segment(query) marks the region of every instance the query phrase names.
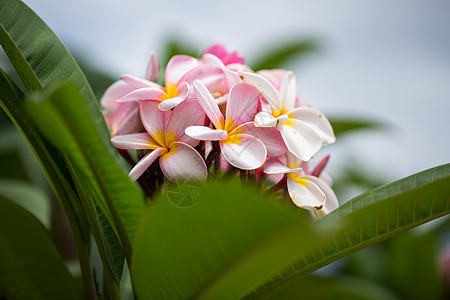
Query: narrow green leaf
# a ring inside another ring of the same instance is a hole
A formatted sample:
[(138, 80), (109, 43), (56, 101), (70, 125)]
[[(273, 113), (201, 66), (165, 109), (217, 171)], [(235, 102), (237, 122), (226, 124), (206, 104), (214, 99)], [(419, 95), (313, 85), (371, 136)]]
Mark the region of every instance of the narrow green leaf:
[[(131, 267), (132, 282), (139, 299), (238, 299), (256, 284), (268, 278), (274, 273), (284, 268), (302, 246), (304, 240), (314, 238), (302, 211), (289, 209), (258, 193), (242, 188), (237, 180), (226, 183), (209, 183), (202, 187), (188, 186), (189, 194), (184, 189), (170, 190), (161, 199), (157, 200), (155, 206), (148, 209), (144, 216), (134, 244), (135, 254)], [(190, 201), (184, 201), (182, 207), (178, 205), (181, 197), (188, 197)]]
[(276, 43), (276, 47), (273, 47), (265, 52), (265, 53), (254, 62), (250, 62), (249, 66), (251, 66), (253, 70), (272, 69), (285, 67), (287, 62), (294, 59), (298, 59), (304, 56), (313, 52), (317, 51), (318, 45), (316, 41), (311, 39), (303, 39), (301, 40), (293, 40), (286, 42), (280, 43)]
[(324, 217), (314, 224), (319, 229), (320, 241), (316, 242), (304, 241), (310, 245), (307, 249), (298, 253), (298, 259), (281, 273), (260, 285), (258, 289), (248, 295), (247, 299), (258, 299), (270, 295), (313, 271), (347, 255), (393, 236), (414, 227), (444, 215), (449, 214), (450, 210), (450, 163), (418, 173), (397, 181), (377, 188), (352, 199), (330, 214)]
[(64, 83), (56, 89), (42, 102), (27, 101), (29, 111), (34, 112), (33, 117), (41, 131), (70, 159), (71, 163), (75, 166), (84, 188), (89, 191), (108, 219), (118, 234), (128, 258), (131, 254), (130, 242), (133, 238), (137, 224), (144, 208), (144, 204), (141, 194), (123, 171), (109, 154), (103, 144), (81, 96), (76, 87), (70, 83)]
[[(99, 105), (85, 76), (74, 59), (62, 43), (48, 26), (27, 6), (22, 1), (16, 0), (2, 0), (0, 3), (0, 43), (23, 82), (29, 91), (42, 90), (65, 80), (70, 80), (77, 86), (89, 110), (89, 112), (102, 138), (102, 142), (107, 146), (109, 139), (109, 133), (101, 113)], [(109, 153), (114, 155), (113, 147), (108, 147)]]
[(40, 222), (21, 207), (0, 194), (0, 291), (7, 297), (13, 299), (31, 299), (35, 300), (42, 299), (81, 299), (80, 283), (72, 277), (51, 241), (47, 232)]
[(333, 128), (335, 135), (338, 136), (360, 130), (365, 130), (369, 129), (376, 130), (382, 129), (386, 127), (386, 125), (375, 121), (371, 121), (351, 118), (335, 118), (331, 117), (329, 120)]

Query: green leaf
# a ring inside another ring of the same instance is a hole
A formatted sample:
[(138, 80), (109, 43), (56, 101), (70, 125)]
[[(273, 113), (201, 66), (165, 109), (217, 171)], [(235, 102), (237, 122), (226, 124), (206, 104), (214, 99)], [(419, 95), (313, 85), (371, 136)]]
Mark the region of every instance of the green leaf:
[(260, 57), (256, 61), (249, 64), (253, 70), (272, 69), (285, 67), (286, 63), (294, 59), (300, 58), (312, 52), (316, 52), (318, 48), (318, 45), (316, 41), (312, 39), (304, 39), (300, 40), (296, 40), (280, 43), (276, 43), (277, 46), (272, 48), (267, 51)]
[[(23, 82), (29, 91), (42, 90), (68, 79), (75, 84), (79, 90), (89, 110), (89, 112), (102, 138), (102, 142), (107, 146), (109, 141), (109, 133), (101, 113), (99, 105), (85, 76), (74, 59), (62, 43), (48, 26), (27, 6), (22, 1), (16, 0), (2, 0), (0, 3), (0, 43)], [(114, 154), (114, 149), (109, 147), (110, 154)]]
[(33, 117), (41, 131), (59, 148), (62, 153), (68, 157), (75, 170), (80, 178), (81, 184), (85, 191), (88, 191), (105, 214), (120, 238), (121, 242), (128, 257), (131, 255), (130, 241), (132, 241), (138, 221), (144, 209), (144, 203), (142, 197), (137, 188), (109, 154), (104, 146), (80, 94), (75, 86), (70, 83), (63, 83), (42, 101), (42, 96), (36, 95), (42, 102), (28, 101), (28, 111), (34, 112)]
[(253, 299), (259, 299), (275, 292), (317, 269), (358, 250), (364, 248), (431, 220), (450, 213), (450, 164), (446, 164), (410, 176), (392, 183), (387, 184), (352, 199), (328, 215), (316, 222), (315, 227), (319, 229), (320, 242), (308, 242), (309, 246), (307, 250), (299, 252), (297, 260), (282, 272), (264, 283), (255, 291), (246, 298)]
[(19, 206), (0, 194), (0, 291), (7, 297), (13, 299), (81, 299), (81, 292), (79, 282), (72, 277), (51, 241), (45, 228), (29, 213)]
[[(236, 180), (226, 183), (209, 183), (202, 187), (188, 185), (189, 193), (182, 192), (186, 187), (180, 188), (181, 194), (176, 190), (170, 190), (150, 208), (146, 211), (134, 244), (135, 255), (131, 267), (132, 280), (138, 299), (239, 299), (255, 285), (283, 268), (296, 256), (296, 252), (303, 247), (303, 241), (314, 239), (305, 217), (304, 211), (289, 209), (258, 193), (242, 188)], [(180, 207), (180, 195), (190, 199)]]
[(335, 118), (331, 117), (329, 120), (333, 128), (334, 134), (338, 137), (343, 135), (349, 133), (360, 130), (365, 130), (369, 129), (376, 130), (382, 129), (386, 127), (386, 125), (375, 121), (371, 121), (351, 118)]
[(374, 282), (369, 281), (358, 278), (346, 276), (326, 277), (310, 275), (296, 282), (288, 287), (269, 297), (267, 300), (303, 299), (326, 300), (342, 299), (349, 300), (394, 300), (398, 299), (393, 293)]

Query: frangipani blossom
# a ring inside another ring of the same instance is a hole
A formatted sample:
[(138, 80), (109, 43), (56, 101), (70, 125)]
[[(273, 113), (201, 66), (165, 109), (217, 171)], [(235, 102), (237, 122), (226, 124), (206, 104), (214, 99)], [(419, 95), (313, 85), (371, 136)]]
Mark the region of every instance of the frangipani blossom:
[[(147, 86), (135, 90), (123, 96), (118, 102), (138, 101), (141, 100), (155, 101), (159, 102), (158, 108), (163, 111), (167, 111), (175, 107), (188, 97), (190, 89), (190, 85), (194, 80), (199, 79), (203, 81), (209, 88), (213, 89), (223, 81), (224, 75), (220, 69), (211, 65), (202, 64), (196, 59), (192, 57), (184, 55), (175, 55), (168, 63), (165, 74), (165, 87), (162, 87), (153, 82)], [(157, 59), (152, 57), (147, 68), (147, 74), (152, 74), (158, 70), (153, 66), (157, 63)]]
[(232, 63), (243, 64), (245, 59), (236, 52), (237, 51), (229, 52), (223, 44), (217, 43), (210, 46), (206, 49), (204, 50), (203, 54), (208, 54), (206, 53), (212, 54), (220, 59), (223, 63), (225, 65), (234, 64)]
[(318, 217), (324, 216), (338, 207), (338, 203), (337, 198), (330, 186), (323, 180), (319, 177), (328, 160), (328, 157), (321, 161), (313, 171), (307, 173), (305, 169), (302, 168), (302, 161), (288, 152), (286, 161), (283, 157), (274, 157), (269, 159), (265, 164), (264, 171), (267, 174), (286, 174), (287, 178), (287, 184), (288, 192), (294, 204), (300, 207), (313, 212)]
[(234, 85), (230, 93), (230, 97), (227, 103), (226, 114), (226, 119), (222, 114), (218, 106), (213, 97), (206, 87), (199, 81), (194, 81), (194, 88), (198, 101), (216, 129), (204, 126), (191, 126), (186, 129), (186, 134), (191, 137), (199, 140), (210, 141), (219, 141), (221, 152), (227, 161), (232, 165), (237, 168), (246, 170), (255, 169), (262, 166), (266, 158), (267, 150), (263, 143), (258, 139), (253, 136), (246, 133), (245, 126), (253, 126), (252, 121), (257, 111), (260, 94), (258, 90), (251, 85), (243, 84)]
[(257, 127), (277, 127), (289, 151), (304, 161), (308, 161), (316, 154), (323, 144), (334, 143), (335, 137), (331, 125), (324, 115), (316, 109), (308, 107), (295, 107), (296, 101), (295, 75), (291, 72), (286, 72), (279, 91), (276, 90), (269, 80), (260, 75), (246, 72), (239, 72), (240, 76), (244, 83), (252, 84), (258, 89), (268, 102), (268, 105), (263, 106), (263, 110), (256, 115), (254, 119), (254, 125)]
[(176, 182), (181, 182), (185, 180), (204, 180), (207, 176), (207, 171), (205, 163), (200, 155), (194, 148), (200, 141), (191, 138), (185, 134), (185, 130), (188, 126), (195, 125), (200, 125), (205, 123), (205, 115), (199, 104), (194, 100), (187, 100), (176, 107), (173, 111), (162, 111), (158, 109), (158, 103), (154, 101), (144, 101), (140, 103), (140, 113), (143, 124), (147, 132), (122, 135), (117, 135), (111, 138), (111, 142), (116, 148), (123, 149), (146, 149), (151, 150), (134, 166), (129, 175), (133, 180), (137, 180), (154, 161), (159, 157), (159, 161), (160, 167), (165, 176), (171, 181)]

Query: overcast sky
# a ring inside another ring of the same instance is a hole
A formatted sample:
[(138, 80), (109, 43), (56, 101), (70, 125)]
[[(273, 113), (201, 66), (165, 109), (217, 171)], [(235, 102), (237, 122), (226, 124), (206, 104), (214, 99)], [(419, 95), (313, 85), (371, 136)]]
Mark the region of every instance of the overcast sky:
[(26, 0), (25, 2), (41, 16), (69, 48), (78, 50), (95, 65), (117, 77), (124, 73), (142, 76), (150, 50), (162, 51), (164, 41), (174, 32), (187, 41), (191, 41), (201, 49), (214, 42), (221, 42), (250, 59), (270, 45), (290, 36), (315, 37), (321, 42), (321, 51), (306, 62), (292, 65), (291, 69), (296, 73), (298, 91), (309, 102), (327, 115), (344, 115), (374, 119), (392, 124), (391, 132), (366, 132), (344, 138), (321, 150), (319, 157), (331, 152), (330, 173), (337, 172), (343, 159), (352, 158), (389, 179), (396, 179), (449, 161), (450, 145), (449, 139), (450, 119), (450, 0), (422, 1), (418, 0), (338, 1), (290, 1), (286, 0), (268, 1), (161, 1), (140, 1), (82, 0), (72, 1)]

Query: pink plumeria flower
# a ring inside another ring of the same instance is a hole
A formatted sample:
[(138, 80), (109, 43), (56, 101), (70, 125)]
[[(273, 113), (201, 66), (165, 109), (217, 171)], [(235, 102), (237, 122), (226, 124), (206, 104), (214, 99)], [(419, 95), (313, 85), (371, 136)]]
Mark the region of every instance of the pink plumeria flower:
[(288, 150), (296, 156), (304, 161), (308, 161), (316, 154), (323, 144), (334, 143), (335, 137), (331, 125), (324, 115), (316, 109), (308, 107), (296, 107), (296, 92), (295, 75), (291, 72), (286, 72), (279, 91), (264, 77), (255, 73), (239, 72), (240, 76), (244, 83), (248, 83), (253, 85), (258, 88), (267, 101), (268, 105), (263, 105), (263, 110), (255, 116), (254, 123), (255, 127), (275, 127), (279, 130)]
[[(169, 60), (165, 74), (165, 88), (153, 83), (153, 84), (133, 91), (119, 99), (119, 102), (137, 101), (142, 100), (155, 101), (159, 102), (158, 108), (163, 111), (167, 111), (175, 107), (189, 97), (190, 85), (194, 80), (199, 79), (203, 81), (209, 88), (213, 89), (222, 82), (224, 76), (221, 70), (215, 66), (202, 64), (196, 59), (192, 57), (184, 55), (176, 55)], [(150, 66), (146, 70), (152, 70)]]
[(229, 52), (223, 44), (217, 43), (216, 43), (207, 48), (203, 53), (204, 54), (208, 53), (213, 55), (217, 57), (222, 61), (224, 65), (235, 64), (235, 63), (239, 64), (243, 64), (245, 59), (236, 52), (237, 51)]
[(204, 160), (194, 148), (200, 141), (193, 139), (185, 134), (185, 130), (188, 126), (205, 124), (206, 116), (202, 109), (195, 99), (185, 101), (179, 105), (173, 111), (162, 111), (158, 109), (158, 103), (154, 101), (144, 101), (140, 103), (140, 113), (143, 124), (147, 132), (122, 135), (117, 135), (111, 138), (111, 142), (116, 148), (133, 150), (142, 149), (146, 149), (151, 150), (134, 167), (130, 172), (129, 175), (133, 180), (137, 180), (154, 161), (159, 157), (159, 162), (161, 170), (168, 179), (173, 182), (182, 182), (186, 180), (205, 180), (207, 176), (207, 170)]
[(302, 167), (303, 161), (288, 152), (286, 158), (282, 157), (273, 157), (268, 160), (264, 167), (265, 174), (286, 174), (287, 178), (287, 184), (288, 192), (294, 204), (301, 208), (311, 211), (318, 217), (322, 217), (338, 207), (338, 201), (336, 195), (328, 184), (320, 176), (327, 162), (329, 157), (324, 158), (312, 172), (308, 172)]
[(231, 91), (226, 110), (226, 119), (222, 114), (216, 102), (211, 94), (202, 82), (194, 81), (194, 88), (198, 101), (215, 128), (215, 129), (204, 126), (191, 126), (186, 129), (186, 134), (191, 137), (199, 140), (210, 141), (219, 141), (220, 148), (224, 158), (232, 165), (237, 168), (246, 170), (255, 169), (263, 165), (266, 158), (267, 152), (266, 148), (260, 140), (246, 133), (242, 130), (244, 126), (252, 125), (252, 121), (256, 113), (260, 94), (258, 90), (251, 85), (243, 84), (239, 84), (234, 86)]

